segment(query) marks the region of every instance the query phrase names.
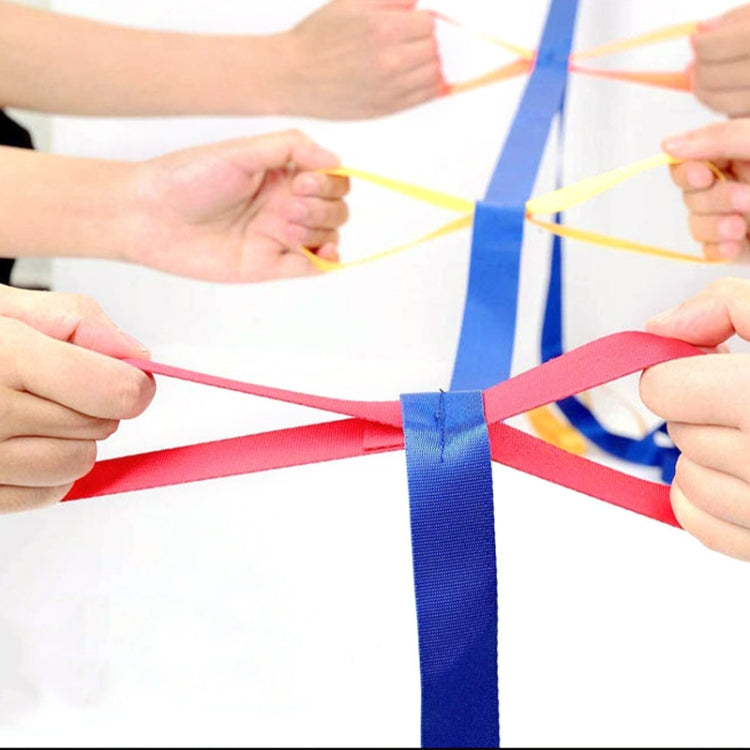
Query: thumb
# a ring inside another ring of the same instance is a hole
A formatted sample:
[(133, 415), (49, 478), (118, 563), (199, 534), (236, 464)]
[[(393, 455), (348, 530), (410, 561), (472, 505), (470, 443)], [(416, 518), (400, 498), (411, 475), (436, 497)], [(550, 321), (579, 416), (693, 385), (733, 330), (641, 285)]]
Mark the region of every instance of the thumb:
[(250, 172), (261, 172), (266, 170), (293, 167), (299, 170), (311, 170), (337, 167), (341, 162), (337, 155), (319, 145), (307, 135), (298, 130), (288, 130), (245, 139), (229, 141), (222, 144), (223, 155), (240, 164)]
[(47, 336), (116, 358), (148, 358), (148, 349), (134, 338), (117, 327), (94, 300), (83, 296), (58, 292), (21, 290), (10, 287), (0, 287), (0, 316), (12, 318), (23, 322)]
[(750, 120), (744, 119), (734, 119), (732, 120), (715, 122), (705, 127), (677, 135), (669, 136), (663, 140), (662, 147), (667, 153), (678, 159), (691, 160), (750, 159)]
[(750, 281), (736, 278), (726, 278), (711, 284), (707, 288), (680, 305), (670, 309), (646, 321), (646, 330), (652, 333), (682, 340), (700, 347), (716, 347), (736, 333), (744, 339), (750, 341)]

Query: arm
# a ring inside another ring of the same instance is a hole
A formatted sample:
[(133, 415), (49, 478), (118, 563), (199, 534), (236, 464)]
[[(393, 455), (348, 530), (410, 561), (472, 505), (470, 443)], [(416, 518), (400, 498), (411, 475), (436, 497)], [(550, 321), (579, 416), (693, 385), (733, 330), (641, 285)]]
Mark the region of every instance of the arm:
[(346, 178), (326, 175), (316, 170), (337, 165), (337, 158), (296, 130), (196, 147), (139, 163), (116, 162), (33, 153), (11, 148), (0, 148), (0, 256), (17, 255), (98, 257), (123, 260), (190, 277), (223, 282), (245, 282), (316, 273), (308, 259), (296, 250), (301, 244), (316, 249), (320, 257), (337, 260), (337, 228), (348, 218), (343, 198), (349, 188)]
[(106, 439), (117, 429), (120, 420), (137, 416), (149, 405), (155, 389), (153, 380), (140, 371), (115, 358), (148, 357), (148, 352), (113, 324), (95, 302), (87, 298), (52, 292), (32, 292), (0, 286), (0, 459), (0, 513), (31, 509), (55, 503), (64, 497), (75, 480), (89, 472), (95, 462), (97, 441)]
[(134, 29), (21, 7), (11, 2), (0, 2), (0, 105), (32, 110), (83, 115), (160, 115), (203, 114), (263, 115), (280, 114), (344, 119), (377, 116), (409, 107), (440, 94), (442, 80), (431, 14), (414, 10), (415, 0), (333, 0), (289, 31), (271, 35), (208, 35)]
[[(748, 389), (750, 354), (709, 353), (704, 356), (676, 360), (648, 369), (641, 377), (641, 395), (646, 406), (668, 422), (669, 434), (681, 452), (670, 494), (673, 509), (680, 525), (709, 547), (742, 560), (750, 561), (750, 400)], [(683, 304), (647, 322), (647, 329), (654, 333), (684, 340), (701, 347), (724, 350), (723, 342), (735, 334), (750, 342), (750, 281), (737, 279), (725, 279), (711, 285)]]

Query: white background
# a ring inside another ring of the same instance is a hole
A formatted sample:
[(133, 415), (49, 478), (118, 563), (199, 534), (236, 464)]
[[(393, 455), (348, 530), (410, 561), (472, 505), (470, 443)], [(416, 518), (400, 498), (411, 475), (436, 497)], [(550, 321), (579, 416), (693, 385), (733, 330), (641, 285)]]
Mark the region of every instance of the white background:
[[(404, 455), (397, 453), (74, 503), (43, 512), (3, 518), (0, 529), (0, 744), (143, 745), (401, 746), (419, 744), (419, 682)], [(683, 533), (498, 466), (494, 467), (500, 607), (501, 736), (506, 746), (747, 745), (749, 567), (710, 552)], [(232, 287), (184, 280), (139, 268), (103, 262), (56, 262), (55, 287), (95, 296), (119, 324), (152, 346), (154, 359), (247, 380), (339, 397), (396, 398), (403, 392), (448, 387), (459, 329), (468, 268), (469, 236), (466, 232), (369, 266), (315, 279)], [(341, 154), (344, 163), (472, 198), (482, 197), (523, 88), (522, 78), (369, 122), (337, 123), (287, 118), (54, 119), (53, 150), (63, 153), (132, 160), (226, 137), (298, 126)], [(564, 176), (567, 183), (657, 153), (662, 136), (709, 122), (714, 116), (687, 95), (574, 76), (568, 101)], [(642, 327), (644, 319), (728, 272), (571, 245), (567, 260), (566, 336), (569, 347), (616, 330)], [(103, 457), (326, 419), (315, 412), (162, 380), (153, 407), (101, 447)], [(220, 0), (57, 0), (56, 9), (131, 25), (196, 31), (261, 33), (286, 28), (320, 5), (309, 0), (279, 3)], [(679, 195), (662, 172), (639, 178), (569, 214), (568, 222), (677, 249), (697, 249), (689, 237)], [(732, 4), (713, 0), (582, 0), (575, 45), (579, 49), (672, 23), (712, 15)], [(434, 226), (436, 217), (428, 208), (354, 183), (342, 253), (387, 247)], [(518, 4), (436, 0), (429, 6), (520, 45), (535, 47), (548, 3), (540, 0)], [(530, 228), (525, 246), (515, 371), (535, 365), (547, 260), (547, 238)], [(441, 28), (442, 53), (449, 77), (461, 77), (504, 61), (503, 54), (468, 35)], [(610, 60), (634, 68), (683, 66), (689, 53), (683, 41)], [(553, 138), (535, 192), (552, 188)], [(635, 403), (632, 378), (620, 391)]]

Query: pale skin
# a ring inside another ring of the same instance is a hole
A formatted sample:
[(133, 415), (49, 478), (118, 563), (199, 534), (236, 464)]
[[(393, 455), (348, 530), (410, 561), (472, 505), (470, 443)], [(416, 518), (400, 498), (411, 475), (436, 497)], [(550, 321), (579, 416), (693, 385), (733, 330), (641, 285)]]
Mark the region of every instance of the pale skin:
[(670, 436), (681, 452), (670, 494), (673, 509), (681, 526), (710, 548), (741, 560), (750, 561), (750, 398), (746, 387), (750, 363), (750, 354), (712, 352), (735, 334), (750, 342), (750, 281), (728, 278), (715, 283), (677, 307), (647, 322), (647, 329), (654, 333), (687, 341), (712, 353), (665, 363), (646, 370), (640, 381), (641, 397), (648, 408), (667, 421)]
[[(416, 0), (331, 0), (287, 32), (267, 36), (186, 34), (131, 29), (0, 3), (0, 106), (77, 115), (296, 115), (334, 119), (377, 117), (418, 105), (445, 92), (431, 14), (415, 10)], [(348, 179), (324, 172), (340, 163), (337, 157), (297, 130), (191, 148), (139, 163), (73, 158), (0, 147), (0, 255), (76, 256), (115, 259), (197, 279), (230, 283), (255, 282), (317, 273), (299, 246), (306, 246), (327, 260), (337, 260), (338, 228), (347, 220)], [(55, 293), (38, 293), (0, 287), (0, 410), (0, 512), (23, 510), (58, 502), (95, 461), (96, 443), (112, 434), (121, 420), (140, 415), (154, 395), (154, 381), (118, 359), (149, 356), (144, 348), (114, 326), (92, 300)]]
[[(739, 118), (715, 123), (701, 129), (666, 138), (661, 146), (670, 154), (686, 161), (671, 168), (674, 182), (683, 192), (683, 197), (689, 212), (689, 220), (692, 236), (701, 243), (705, 256), (710, 259), (743, 262), (750, 260), (749, 222), (750, 212), (750, 119)], [(719, 180), (707, 165), (710, 161), (724, 173), (726, 180)]]
[[(0, 202), (0, 250), (22, 247), (30, 254), (113, 258), (138, 263), (180, 275), (225, 282), (246, 282), (314, 273), (310, 261), (296, 250), (300, 244), (321, 245), (321, 253), (335, 259), (335, 230), (347, 217), (342, 197), (348, 189), (347, 179), (314, 171), (337, 164), (336, 157), (296, 130), (199, 147), (138, 163), (110, 162), (37, 154), (11, 148), (0, 149)], [(96, 457), (96, 442), (111, 436), (121, 420), (136, 417), (146, 409), (154, 394), (154, 381), (120, 359), (149, 356), (147, 349), (113, 325), (98, 305), (88, 298), (54, 292), (35, 292), (0, 286), (0, 513), (46, 506), (63, 499), (75, 480), (90, 472)]]
[(0, 2), (0, 105), (46, 112), (91, 115), (288, 115), (335, 119), (358, 119), (382, 116), (427, 102), (445, 92), (432, 14), (415, 8), (416, 0), (331, 0), (287, 31), (265, 35), (207, 34), (166, 32), (130, 28), (22, 7), (11, 2)]
[(332, 261), (337, 259), (338, 228), (348, 219), (344, 198), (349, 188), (348, 179), (319, 171), (338, 165), (338, 158), (299, 131), (288, 131), (201, 146), (136, 163), (67, 157), (0, 147), (0, 255), (12, 255), (20, 250), (25, 256), (92, 257), (122, 260), (187, 277), (227, 283), (255, 282), (317, 273), (309, 259), (299, 252), (300, 245), (316, 249), (318, 255)]
[(0, 403), (0, 514), (48, 506), (62, 499), (76, 480), (89, 472), (95, 462), (97, 441), (107, 438), (116, 430), (121, 420), (135, 417), (142, 413), (151, 401), (155, 388), (153, 380), (136, 368), (120, 360), (129, 357), (149, 357), (145, 348), (115, 326), (96, 303), (85, 297), (54, 292), (36, 292), (0, 286)]

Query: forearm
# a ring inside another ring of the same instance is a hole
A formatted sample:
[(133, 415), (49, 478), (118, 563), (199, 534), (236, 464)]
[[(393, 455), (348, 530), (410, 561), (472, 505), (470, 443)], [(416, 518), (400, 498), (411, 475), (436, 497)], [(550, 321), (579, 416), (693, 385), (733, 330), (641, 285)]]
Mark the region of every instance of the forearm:
[(279, 86), (280, 79), (288, 77), (287, 35), (250, 36), (186, 34), (128, 28), (22, 7), (11, 2), (0, 2), (0, 105), (47, 112), (87, 115), (268, 114), (278, 112), (281, 106), (276, 100), (285, 86)]
[(136, 166), (128, 163), (59, 156), (0, 146), (0, 257), (38, 256), (99, 257), (127, 259), (138, 203), (135, 174)]

